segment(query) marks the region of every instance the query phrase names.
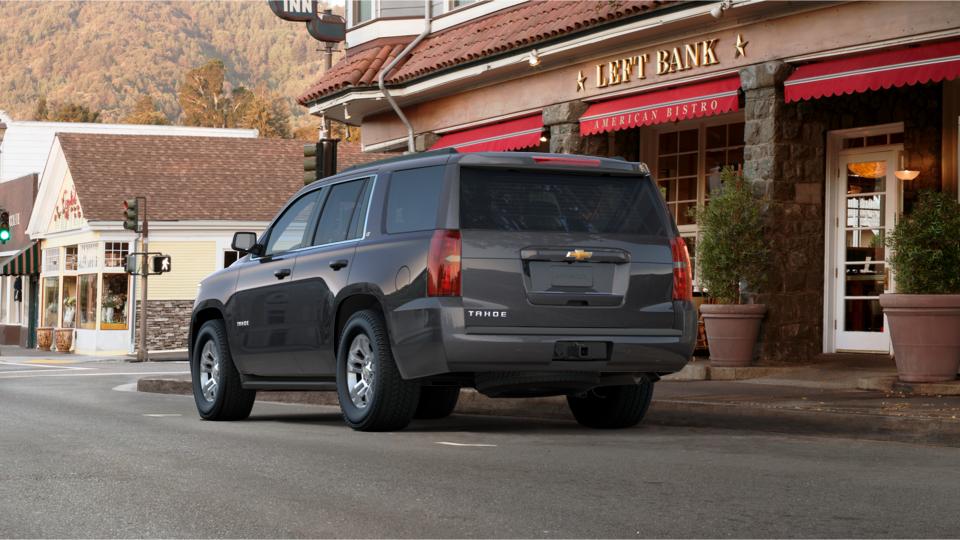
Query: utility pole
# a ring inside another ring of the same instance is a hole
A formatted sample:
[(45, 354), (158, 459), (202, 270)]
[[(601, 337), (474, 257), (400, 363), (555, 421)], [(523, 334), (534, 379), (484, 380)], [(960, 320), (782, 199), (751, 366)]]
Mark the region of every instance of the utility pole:
[(142, 263), (140, 266), (140, 272), (142, 280), (141, 305), (139, 327), (139, 345), (137, 357), (137, 362), (145, 362), (149, 360), (147, 349), (147, 308), (148, 290), (147, 286), (148, 272), (148, 223), (146, 205), (146, 197), (136, 197), (141, 200), (140, 205), (142, 212), (143, 223), (140, 236), (142, 257)]

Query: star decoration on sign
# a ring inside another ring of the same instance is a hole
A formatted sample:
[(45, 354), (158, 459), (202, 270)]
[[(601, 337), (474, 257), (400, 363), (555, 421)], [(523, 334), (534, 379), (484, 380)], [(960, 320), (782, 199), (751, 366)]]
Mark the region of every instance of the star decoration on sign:
[(745, 48), (749, 43), (748, 41), (744, 41), (741, 34), (737, 34), (736, 52), (737, 50), (735, 58), (746, 57)]
[(579, 92), (585, 90), (585, 84), (587, 77), (583, 75), (582, 70), (578, 72), (577, 85), (577, 91)]

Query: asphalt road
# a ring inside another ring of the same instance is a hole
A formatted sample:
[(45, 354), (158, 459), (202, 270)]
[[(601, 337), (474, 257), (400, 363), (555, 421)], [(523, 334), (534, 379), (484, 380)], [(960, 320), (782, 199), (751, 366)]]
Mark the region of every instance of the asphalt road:
[(139, 372), (186, 371), (186, 364), (91, 363), (67, 365), (8, 364), (0, 357), (0, 537), (954, 537), (960, 534), (960, 449), (823, 438), (776, 436), (737, 431), (643, 427), (617, 432), (590, 431), (568, 422), (464, 416), (414, 424), (403, 433), (356, 434), (344, 426), (332, 408), (258, 403), (249, 421), (223, 424), (198, 420), (191, 397), (129, 392)]

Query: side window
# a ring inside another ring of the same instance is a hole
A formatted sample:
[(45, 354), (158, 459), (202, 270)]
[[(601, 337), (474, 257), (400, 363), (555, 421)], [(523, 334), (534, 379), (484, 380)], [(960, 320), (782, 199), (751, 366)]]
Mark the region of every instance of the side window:
[(337, 184), (333, 186), (323, 208), (314, 240), (312, 245), (323, 245), (348, 239), (348, 233), (351, 229), (352, 219), (359, 204), (361, 194), (364, 190), (366, 180), (358, 180)]
[(317, 207), (321, 190), (315, 190), (303, 196), (290, 206), (272, 228), (269, 235), (265, 251), (267, 256), (307, 246), (306, 235), (308, 227)]
[(444, 165), (397, 171), (391, 175), (387, 199), (386, 228), (387, 233), (399, 233), (435, 229), (436, 225), (439, 201), (443, 181)]

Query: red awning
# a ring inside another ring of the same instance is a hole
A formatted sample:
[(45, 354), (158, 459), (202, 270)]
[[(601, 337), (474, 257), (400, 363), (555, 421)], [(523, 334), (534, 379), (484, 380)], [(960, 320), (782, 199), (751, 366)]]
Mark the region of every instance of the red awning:
[(832, 60), (801, 66), (784, 82), (785, 101), (789, 102), (875, 90), (929, 82), (936, 82), (960, 76), (960, 41), (932, 44), (898, 50), (877, 52), (854, 57)]
[(536, 115), (520, 118), (443, 135), (430, 149), (433, 150), (450, 147), (454, 148), (459, 152), (506, 151), (538, 146), (543, 132), (542, 113)]
[(592, 104), (580, 119), (580, 131), (582, 135), (590, 135), (604, 132), (720, 114), (738, 110), (738, 90), (740, 86), (739, 77), (733, 76), (728, 78), (635, 95)]

